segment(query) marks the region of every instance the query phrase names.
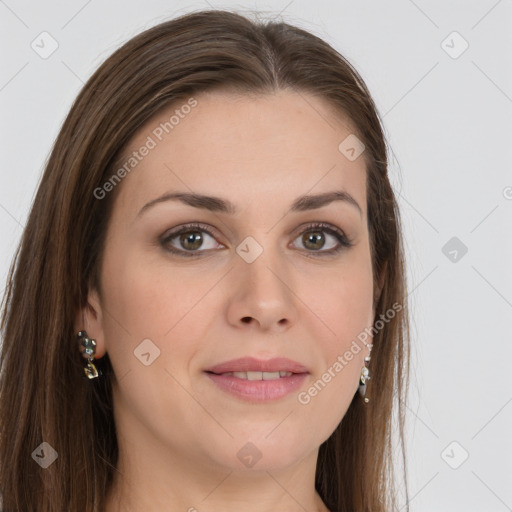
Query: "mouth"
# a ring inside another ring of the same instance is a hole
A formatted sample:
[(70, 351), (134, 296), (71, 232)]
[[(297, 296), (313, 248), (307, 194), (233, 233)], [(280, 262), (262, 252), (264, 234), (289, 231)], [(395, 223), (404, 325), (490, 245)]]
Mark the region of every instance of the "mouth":
[[(235, 359), (221, 363), (207, 369), (206, 371), (219, 375), (229, 373), (244, 373), (253, 374), (253, 378), (259, 373), (266, 374), (278, 374), (280, 377), (282, 372), (295, 373), (309, 373), (308, 369), (303, 365), (291, 359), (283, 357), (277, 357), (265, 360), (252, 357), (242, 357), (244, 358)], [(263, 380), (262, 375), (252, 380)], [(273, 375), (272, 379), (277, 378), (277, 375)]]
[(268, 360), (263, 360), (249, 357), (229, 361), (215, 366), (205, 371), (206, 374), (218, 389), (241, 400), (252, 402), (262, 402), (273, 401), (283, 398), (301, 386), (309, 373), (306, 367), (295, 361), (285, 358), (276, 358)]
[(234, 372), (227, 372), (223, 373), (207, 372), (215, 375), (228, 376), (232, 376), (239, 379), (253, 381), (259, 381), (264, 380), (269, 381), (291, 376), (295, 374), (294, 372), (286, 371), (267, 372), (255, 371), (238, 371)]

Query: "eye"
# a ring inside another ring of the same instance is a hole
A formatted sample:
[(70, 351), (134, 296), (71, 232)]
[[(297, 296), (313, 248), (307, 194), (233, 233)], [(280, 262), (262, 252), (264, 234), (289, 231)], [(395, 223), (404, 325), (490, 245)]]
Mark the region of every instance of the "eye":
[[(302, 231), (296, 240), (300, 239), (302, 244), (310, 252), (316, 252), (319, 256), (330, 255), (337, 253), (344, 249), (352, 246), (353, 244), (343, 232), (337, 228), (328, 224), (322, 223), (315, 223), (306, 227), (306, 229)], [(327, 239), (325, 233), (333, 240), (338, 242), (338, 244), (334, 243), (334, 247), (327, 250), (320, 250), (324, 248)]]
[[(210, 229), (206, 225), (198, 223), (185, 225), (161, 238), (160, 244), (168, 251), (179, 256), (190, 257), (198, 257), (203, 252), (214, 249), (216, 244), (211, 242), (205, 245), (205, 242), (210, 238), (214, 241), (214, 236)], [(320, 256), (331, 255), (339, 252), (343, 249), (351, 247), (353, 244), (342, 231), (335, 227), (324, 223), (314, 223), (306, 227), (295, 240), (301, 239), (306, 251), (316, 253), (315, 256)], [(335, 242), (333, 247), (327, 250), (322, 250), (330, 236)]]
[[(202, 234), (206, 233), (206, 240), (209, 236), (213, 241), (214, 236), (208, 228), (207, 226), (199, 223), (184, 225), (179, 229), (170, 233), (161, 240), (162, 246), (171, 253), (187, 257), (196, 257), (198, 252), (205, 252), (197, 250), (201, 247), (204, 249), (214, 249), (215, 245), (210, 242), (209, 246), (204, 247), (205, 236)], [(179, 244), (180, 248), (171, 243), (175, 239), (177, 239), (176, 243)]]

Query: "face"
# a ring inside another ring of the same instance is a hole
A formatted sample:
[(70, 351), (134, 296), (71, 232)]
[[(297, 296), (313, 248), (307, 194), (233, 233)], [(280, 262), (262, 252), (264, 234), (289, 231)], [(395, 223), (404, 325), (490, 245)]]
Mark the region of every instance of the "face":
[[(90, 335), (97, 340), (97, 359), (108, 352), (116, 377), (113, 381), (115, 416), (118, 433), (142, 456), (158, 458), (163, 452), (196, 467), (249, 471), (256, 459), (255, 468), (271, 470), (290, 466), (314, 453), (339, 424), (356, 392), (363, 361), (369, 350), (357, 337), (373, 323), (373, 290), (366, 203), (366, 170), (363, 156), (351, 161), (337, 148), (353, 131), (348, 121), (334, 116), (328, 104), (311, 96), (288, 91), (253, 98), (219, 91), (199, 94), (156, 115), (140, 129), (125, 151), (126, 160), (136, 151), (137, 164), (122, 178), (109, 224), (101, 271), (101, 295), (91, 290), (86, 324)], [(221, 363), (248, 357), (264, 362), (285, 357), (293, 362), (276, 361), (274, 366), (258, 366), (258, 361), (218, 367)], [(210, 196), (218, 199), (170, 199), (153, 202), (162, 196), (177, 193)], [(298, 198), (344, 192), (326, 204)], [(294, 371), (281, 377), (276, 371)]]

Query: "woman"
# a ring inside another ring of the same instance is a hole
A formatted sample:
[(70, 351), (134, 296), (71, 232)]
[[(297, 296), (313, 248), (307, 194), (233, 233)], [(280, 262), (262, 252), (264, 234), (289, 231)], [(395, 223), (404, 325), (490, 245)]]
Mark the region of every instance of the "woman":
[(391, 429), (394, 404), (398, 406), (401, 447), (409, 363), (405, 268), (398, 208), (387, 174), (386, 145), (376, 108), (361, 77), (341, 55), (316, 36), (285, 23), (259, 23), (229, 11), (201, 11), (165, 22), (134, 37), (107, 59), (88, 81), (73, 105), (52, 150), (9, 276), (2, 320), (3, 333), (0, 416), (0, 488), (4, 511), (195, 511), (390, 511), (398, 508), (393, 477)]

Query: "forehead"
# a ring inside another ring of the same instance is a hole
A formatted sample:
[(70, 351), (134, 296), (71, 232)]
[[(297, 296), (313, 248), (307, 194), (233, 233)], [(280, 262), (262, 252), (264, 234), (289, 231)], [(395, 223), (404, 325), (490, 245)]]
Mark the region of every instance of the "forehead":
[(139, 207), (167, 191), (181, 191), (229, 197), (231, 201), (241, 206), (284, 203), (307, 193), (319, 193), (341, 188), (347, 190), (357, 200), (365, 214), (365, 196), (366, 168), (364, 154), (354, 160), (348, 159), (338, 146), (349, 137), (353, 137), (355, 131), (350, 120), (335, 113), (331, 105), (322, 99), (305, 93), (286, 90), (271, 94), (259, 95), (236, 94), (225, 91), (204, 92), (184, 99), (159, 112), (144, 124), (126, 146), (120, 161), (125, 163), (137, 153), (137, 163), (123, 180), (118, 200), (122, 209)]

